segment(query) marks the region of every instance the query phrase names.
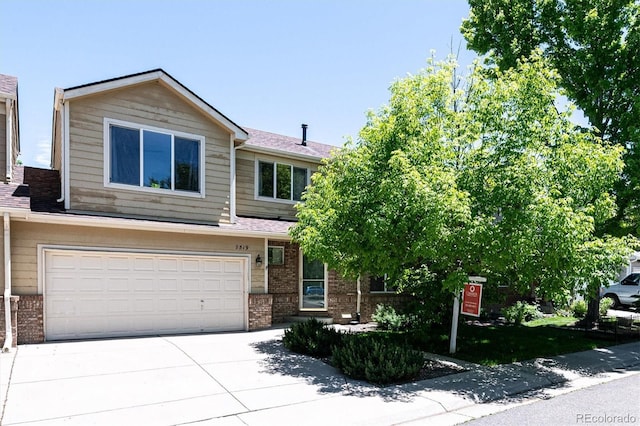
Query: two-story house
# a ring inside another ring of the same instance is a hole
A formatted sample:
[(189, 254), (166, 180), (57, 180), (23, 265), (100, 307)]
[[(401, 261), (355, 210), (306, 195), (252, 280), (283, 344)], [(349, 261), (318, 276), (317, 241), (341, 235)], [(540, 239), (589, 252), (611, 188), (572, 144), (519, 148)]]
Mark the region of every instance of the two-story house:
[(0, 193), (0, 209), (4, 215), (4, 268), (0, 277), (6, 294), (16, 296), (17, 343), (29, 343), (47, 340), (259, 329), (298, 316), (319, 316), (328, 321), (349, 322), (358, 314), (367, 321), (378, 303), (396, 300), (380, 280), (345, 281), (323, 264), (305, 256), (287, 235), (295, 219), (295, 207), (314, 173), (335, 147), (307, 140), (305, 125), (301, 137), (295, 138), (242, 127), (160, 69), (150, 71), (54, 91), (51, 170), (15, 166), (17, 143), (7, 137), (1, 144), (13, 150), (6, 169), (15, 175)]

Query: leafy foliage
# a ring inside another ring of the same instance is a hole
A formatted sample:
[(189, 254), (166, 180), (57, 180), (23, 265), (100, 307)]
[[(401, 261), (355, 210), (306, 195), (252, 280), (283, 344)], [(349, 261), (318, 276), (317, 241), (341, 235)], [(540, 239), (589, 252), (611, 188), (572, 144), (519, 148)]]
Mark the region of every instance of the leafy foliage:
[(283, 338), (283, 343), (286, 348), (295, 352), (308, 355), (315, 357), (327, 357), (331, 355), (331, 347), (339, 344), (343, 338), (344, 334), (332, 328), (313, 318), (306, 321), (292, 324), (290, 328), (286, 329)]
[(613, 299), (607, 297), (600, 299), (599, 306), (599, 315), (602, 317), (607, 315), (609, 309), (611, 309), (615, 303)]
[(372, 320), (377, 323), (377, 328), (381, 330), (400, 331), (407, 328), (409, 320), (406, 315), (400, 314), (390, 305), (378, 304), (375, 311), (372, 316)]
[[(506, 284), (521, 293), (535, 292), (549, 300), (566, 297), (576, 289), (594, 293), (628, 257), (628, 241), (615, 238), (596, 238), (596, 228), (616, 214), (612, 188), (623, 166), (620, 146), (611, 146), (592, 134), (577, 130), (566, 113), (558, 112), (555, 105), (558, 77), (539, 56), (506, 71), (492, 70), (492, 77), (487, 79), (487, 69), (478, 66), (466, 81), (457, 75), (455, 60), (437, 64), (430, 61), (426, 69), (393, 83), (389, 105), (370, 115), (357, 143), (350, 143), (321, 166), (304, 196), (305, 203), (297, 205), (299, 222), (291, 229), (292, 238), (301, 245), (307, 255), (323, 261), (346, 277), (355, 277), (363, 271), (378, 275), (387, 274), (394, 285), (417, 296), (433, 312), (462, 287), (468, 275), (484, 274), (494, 283)], [(438, 292), (421, 291), (433, 286)], [(443, 295), (443, 299), (431, 298), (432, 294)], [(604, 272), (596, 274), (595, 265)]]
[(348, 335), (341, 345), (333, 348), (332, 363), (346, 375), (355, 379), (362, 379), (377, 384), (388, 384), (410, 379), (417, 376), (424, 364), (424, 357), (422, 353), (405, 344), (392, 343), (379, 339), (375, 335), (365, 334)]
[(587, 303), (583, 300), (577, 300), (571, 305), (571, 309), (573, 313), (573, 316), (577, 318), (584, 318), (587, 312)]
[(575, 103), (589, 120), (595, 134), (626, 149), (624, 174), (617, 184), (618, 210), (616, 217), (608, 223), (608, 229), (617, 228), (618, 232), (640, 234), (640, 127), (640, 86), (637, 82), (637, 76), (640, 72), (640, 5), (636, 0), (594, 0), (588, 1), (568, 0), (470, 0), (471, 14), (463, 23), (461, 29), (470, 48), (482, 54), (490, 53), (489, 60), (494, 62), (503, 70), (516, 67), (521, 59), (531, 57), (541, 47), (551, 67), (559, 71), (559, 83), (566, 91), (566, 96)]
[(542, 313), (535, 304), (530, 304), (522, 301), (518, 301), (513, 305), (504, 309), (503, 310), (503, 314), (507, 322), (518, 325), (522, 324), (524, 322), (528, 322), (534, 320), (539, 319), (543, 317)]

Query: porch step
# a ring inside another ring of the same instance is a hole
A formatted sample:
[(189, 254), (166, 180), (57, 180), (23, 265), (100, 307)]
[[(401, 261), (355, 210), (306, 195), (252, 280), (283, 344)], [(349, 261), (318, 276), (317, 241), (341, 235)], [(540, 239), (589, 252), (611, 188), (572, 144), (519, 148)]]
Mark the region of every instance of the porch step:
[(329, 317), (321, 317), (306, 315), (298, 315), (296, 316), (289, 316), (284, 318), (285, 323), (286, 322), (302, 322), (307, 321), (313, 318), (325, 324), (333, 324), (333, 318)]

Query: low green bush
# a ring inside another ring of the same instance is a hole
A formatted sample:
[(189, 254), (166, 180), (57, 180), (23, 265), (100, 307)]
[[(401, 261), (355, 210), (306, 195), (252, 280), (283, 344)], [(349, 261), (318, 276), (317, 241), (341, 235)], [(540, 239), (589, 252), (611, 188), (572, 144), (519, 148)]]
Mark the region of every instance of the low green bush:
[(321, 358), (330, 356), (332, 346), (339, 345), (344, 335), (344, 333), (338, 331), (313, 318), (309, 319), (311, 320), (292, 324), (290, 328), (286, 329), (284, 333), (283, 342), (284, 346), (290, 350), (299, 353)]
[(518, 325), (530, 321), (541, 318), (545, 315), (538, 309), (537, 305), (526, 303), (526, 302), (518, 301), (513, 305), (509, 307), (503, 309), (503, 314), (507, 322)]
[(599, 305), (599, 314), (601, 317), (607, 315), (608, 311), (614, 304), (614, 300), (608, 297), (605, 297), (600, 300)]
[(369, 334), (351, 334), (345, 336), (341, 345), (333, 347), (332, 364), (350, 378), (364, 380), (379, 385), (394, 383), (416, 378), (424, 364), (424, 358), (422, 352), (415, 350), (406, 344), (393, 343)]
[(584, 318), (587, 312), (588, 308), (587, 303), (583, 300), (578, 300), (573, 303), (570, 308), (573, 313), (573, 316), (577, 318)]
[(378, 304), (375, 311), (372, 316), (372, 320), (377, 323), (377, 328), (381, 330), (398, 331), (402, 331), (407, 326), (408, 320), (407, 316), (399, 313), (391, 306), (382, 304)]

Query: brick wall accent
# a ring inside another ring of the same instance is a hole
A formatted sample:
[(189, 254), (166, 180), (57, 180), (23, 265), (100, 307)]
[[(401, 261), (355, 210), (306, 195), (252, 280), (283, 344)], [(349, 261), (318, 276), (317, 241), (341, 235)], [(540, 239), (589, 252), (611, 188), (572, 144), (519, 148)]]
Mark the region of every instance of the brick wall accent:
[[(269, 287), (268, 292), (273, 295), (273, 323), (282, 323), (286, 317), (299, 315), (320, 316), (330, 316), (335, 323), (347, 323), (352, 319), (356, 320), (357, 302), (357, 282), (353, 280), (348, 280), (340, 276), (334, 271), (329, 271), (328, 280), (328, 311), (315, 313), (305, 311), (299, 312), (299, 246), (290, 242), (274, 241), (269, 241), (269, 246), (284, 246), (284, 265), (268, 265), (268, 271)], [(369, 279), (362, 278), (361, 283), (361, 322), (369, 322), (378, 302), (398, 307), (407, 301), (409, 297), (388, 293), (369, 293)], [(351, 318), (342, 318), (343, 314), (350, 314)]]
[(56, 170), (44, 169), (29, 167), (24, 167), (24, 183), (29, 185), (29, 191), (32, 211), (50, 211), (54, 212), (63, 210), (63, 204), (55, 201), (60, 198), (61, 190), (61, 184), (59, 172)]
[(299, 306), (298, 281), (299, 257), (299, 252), (298, 245), (289, 242), (275, 241), (268, 241), (269, 246), (284, 246), (284, 265), (268, 265), (268, 276), (269, 286), (268, 291), (273, 297), (272, 319), (274, 323), (280, 323), (284, 322), (285, 317), (297, 315)]
[(21, 295), (18, 305), (18, 313), (17, 317), (18, 323), (18, 344), (27, 344), (40, 343), (44, 342), (43, 300), (43, 295)]
[(267, 328), (272, 325), (272, 310), (273, 296), (270, 294), (257, 294), (253, 293), (249, 295), (249, 331), (257, 330)]
[[(12, 343), (12, 347), (16, 347), (18, 342), (17, 336), (18, 334), (18, 330), (17, 325), (18, 321), (17, 317), (18, 305), (20, 297), (18, 296), (11, 296), (10, 299), (11, 321), (12, 335), (13, 339)], [(5, 315), (5, 311), (4, 296), (0, 296), (0, 347), (4, 346), (6, 336)]]

